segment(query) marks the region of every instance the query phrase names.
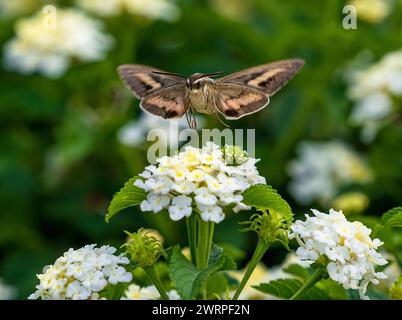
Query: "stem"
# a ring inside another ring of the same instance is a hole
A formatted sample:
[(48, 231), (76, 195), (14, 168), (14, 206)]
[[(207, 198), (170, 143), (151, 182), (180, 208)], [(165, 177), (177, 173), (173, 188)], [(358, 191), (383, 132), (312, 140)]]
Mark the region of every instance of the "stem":
[(321, 268), (319, 268), (315, 270), (315, 271), (311, 276), (299, 289), (290, 299), (290, 300), (294, 300), (299, 296), (305, 291), (312, 287), (318, 282), (322, 279), (322, 272)]
[(260, 238), (259, 237), (258, 242), (252, 257), (248, 265), (246, 272), (243, 277), (232, 299), (233, 300), (237, 300), (248, 281), (254, 270), (257, 265), (260, 261), (270, 245), (270, 243), (266, 243), (265, 241)]
[(165, 300), (169, 300), (169, 298), (158, 276), (155, 269), (155, 268), (154, 264), (153, 266), (143, 268), (153, 283), (160, 294), (162, 299)]
[(214, 222), (206, 222), (199, 218), (198, 223), (198, 230), (197, 253), (197, 268), (201, 270), (208, 267), (209, 257), (211, 249), (212, 242), (214, 229)]
[(196, 252), (197, 244), (197, 216), (194, 212), (190, 217), (186, 218), (187, 231), (189, 244), (190, 252), (191, 256), (191, 260), (194, 265), (197, 265), (197, 256)]

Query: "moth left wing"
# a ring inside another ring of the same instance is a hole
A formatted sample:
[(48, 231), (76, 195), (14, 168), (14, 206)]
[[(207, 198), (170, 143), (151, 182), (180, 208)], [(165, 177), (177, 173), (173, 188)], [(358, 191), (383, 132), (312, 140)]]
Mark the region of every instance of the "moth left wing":
[(237, 119), (260, 110), (269, 104), (269, 98), (267, 94), (257, 89), (242, 85), (233, 83), (220, 83), (222, 84), (217, 84), (215, 98), (215, 106), (218, 111), (223, 114), (225, 118), (230, 120)]
[(222, 83), (236, 83), (241, 84), (261, 90), (269, 96), (272, 96), (291, 80), (302, 67), (304, 65), (304, 61), (300, 59), (291, 59), (287, 60), (279, 61), (254, 67), (240, 71), (219, 79)]
[(118, 66), (118, 73), (120, 77), (128, 89), (130, 89), (136, 98), (141, 99), (154, 92), (163, 88), (173, 85), (178, 84), (182, 82), (181, 78), (176, 76), (159, 74), (154, 72), (163, 72), (162, 70), (152, 67), (143, 65), (129, 64)]
[(182, 116), (187, 110), (188, 106), (188, 102), (186, 96), (186, 92), (185, 87), (181, 84), (167, 87), (159, 90), (143, 98), (139, 106), (144, 110), (153, 114), (161, 117), (165, 119), (169, 119), (178, 118)]

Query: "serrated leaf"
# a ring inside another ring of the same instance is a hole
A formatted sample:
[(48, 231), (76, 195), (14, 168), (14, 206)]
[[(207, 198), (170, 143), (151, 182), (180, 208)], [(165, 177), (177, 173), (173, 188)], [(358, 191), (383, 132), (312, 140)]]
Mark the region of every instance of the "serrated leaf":
[[(303, 282), (297, 279), (279, 279), (277, 280), (271, 281), (268, 283), (263, 283), (258, 286), (252, 286), (256, 289), (264, 293), (269, 294), (282, 299), (288, 299), (292, 297), (303, 284)], [(303, 300), (325, 300), (329, 299), (328, 295), (322, 290), (316, 287), (312, 287), (301, 294), (298, 299)]]
[(381, 223), (382, 223), (384, 227), (388, 228), (397, 227), (402, 227), (402, 207), (396, 207), (392, 209), (383, 214), (381, 218)]
[(283, 269), (283, 271), (297, 277), (299, 277), (302, 279), (307, 279), (310, 275), (307, 269), (298, 264), (291, 264)]
[(231, 258), (221, 252), (218, 258), (217, 252), (219, 247), (215, 248), (215, 256), (213, 259), (213, 263), (210, 262), (208, 267), (202, 270), (198, 270), (181, 252), (180, 246), (176, 246), (172, 250), (169, 261), (169, 274), (178, 292), (183, 299), (193, 299), (197, 297), (205, 286), (207, 279), (212, 275), (218, 271), (225, 270), (232, 265), (230, 260)]
[(279, 195), (275, 189), (268, 185), (259, 184), (252, 186), (243, 192), (243, 203), (250, 206), (254, 207), (258, 209), (264, 209), (273, 210), (278, 213), (282, 215), (285, 220), (289, 223), (291, 223), (293, 219), (293, 214), (291, 209), (287, 202)]
[(381, 239), (387, 238), (387, 231), (392, 228), (402, 227), (402, 207), (396, 207), (392, 209), (391, 209), (382, 215), (380, 223), (375, 227), (374, 231), (373, 236), (383, 238)]
[(108, 222), (115, 215), (122, 210), (134, 206), (139, 205), (142, 201), (146, 199), (146, 194), (144, 190), (134, 185), (134, 182), (140, 177), (134, 177), (125, 183), (124, 187), (114, 195), (112, 200), (108, 208), (108, 212), (105, 218), (106, 222)]

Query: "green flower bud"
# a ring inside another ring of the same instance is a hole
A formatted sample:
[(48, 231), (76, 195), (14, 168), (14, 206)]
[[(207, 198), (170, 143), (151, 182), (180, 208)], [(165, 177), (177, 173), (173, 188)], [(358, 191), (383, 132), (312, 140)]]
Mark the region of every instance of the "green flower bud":
[(277, 241), (281, 243), (288, 249), (288, 234), (289, 226), (286, 220), (279, 214), (272, 210), (268, 213), (264, 209), (262, 214), (255, 214), (251, 216), (249, 221), (246, 221), (241, 224), (249, 225), (240, 231), (253, 231), (257, 233), (260, 239), (262, 239), (265, 243), (270, 244)]
[(240, 165), (244, 163), (248, 160), (248, 155), (246, 151), (244, 151), (242, 147), (238, 146), (229, 145), (225, 145), (222, 149), (222, 151), (225, 161), (226, 164), (231, 165)]
[(164, 252), (161, 242), (155, 237), (148, 232), (146, 232), (141, 228), (135, 233), (130, 233), (126, 231), (125, 232), (128, 236), (127, 242), (123, 245), (126, 249), (126, 253), (130, 256), (135, 265), (143, 268), (153, 266)]

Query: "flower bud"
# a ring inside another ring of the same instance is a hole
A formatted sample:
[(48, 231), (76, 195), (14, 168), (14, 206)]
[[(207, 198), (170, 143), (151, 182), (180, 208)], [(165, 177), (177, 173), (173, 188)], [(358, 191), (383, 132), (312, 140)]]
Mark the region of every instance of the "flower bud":
[(243, 148), (239, 146), (229, 145), (225, 145), (222, 149), (222, 151), (224, 158), (226, 164), (231, 165), (240, 165), (248, 161), (248, 156), (247, 152), (243, 150)]
[(248, 224), (248, 226), (240, 231), (253, 231), (257, 233), (260, 239), (262, 239), (265, 243), (270, 244), (276, 241), (281, 242), (288, 250), (288, 240), (287, 233), (288, 235), (289, 226), (283, 216), (270, 209), (269, 215), (265, 209), (262, 214), (255, 214), (251, 216), (249, 221), (244, 222), (241, 224)]
[(127, 241), (123, 246), (126, 248), (126, 252), (131, 258), (135, 265), (143, 268), (152, 266), (156, 263), (159, 258), (163, 253), (163, 248), (160, 241), (156, 237), (145, 231), (141, 228), (135, 233), (130, 233), (126, 231), (126, 233), (129, 237)]

